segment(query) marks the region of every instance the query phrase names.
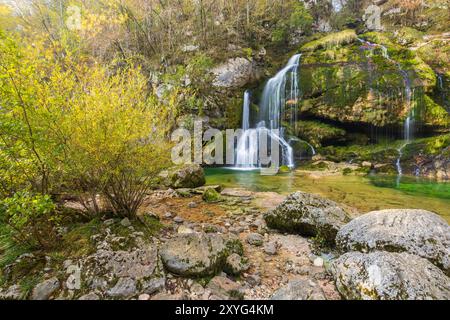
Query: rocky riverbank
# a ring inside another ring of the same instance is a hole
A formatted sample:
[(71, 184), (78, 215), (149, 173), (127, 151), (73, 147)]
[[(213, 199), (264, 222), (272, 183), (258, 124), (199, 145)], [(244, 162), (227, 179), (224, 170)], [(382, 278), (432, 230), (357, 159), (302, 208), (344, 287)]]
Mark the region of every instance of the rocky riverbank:
[(375, 299), (450, 299), (449, 259), (450, 253), (450, 228), (446, 222), (433, 213), (421, 210), (397, 210), (373, 212), (363, 215), (319, 196), (298, 192), (285, 198), (277, 193), (265, 192), (252, 192), (242, 189), (223, 189), (219, 186), (158, 190), (148, 196), (137, 221), (115, 219), (97, 220), (78, 226), (72, 225), (61, 231), (62, 241), (73, 241), (71, 248), (54, 252), (27, 252), (2, 269), (2, 289), (0, 294), (3, 299), (138, 299), (142, 300), (173, 299)]

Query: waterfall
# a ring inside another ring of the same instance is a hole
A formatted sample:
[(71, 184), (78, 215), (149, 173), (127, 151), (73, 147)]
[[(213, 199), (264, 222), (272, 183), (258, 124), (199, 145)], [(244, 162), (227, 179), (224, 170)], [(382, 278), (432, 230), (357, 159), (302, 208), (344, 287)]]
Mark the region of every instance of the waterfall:
[[(407, 117), (405, 120), (403, 128), (403, 140), (405, 141), (400, 148), (397, 149), (399, 156), (397, 159), (396, 164), (399, 179), (403, 175), (403, 171), (401, 165), (401, 159), (403, 155), (403, 150), (409, 143), (413, 139), (414, 129), (414, 110), (415, 109), (411, 108), (412, 104), (413, 91), (411, 87), (411, 82), (407, 72), (403, 70), (400, 64), (392, 59), (389, 55), (387, 48), (383, 45), (372, 43), (368, 41), (358, 38), (358, 40), (372, 52), (374, 48), (379, 48), (383, 57), (392, 63), (396, 65), (400, 73), (403, 78), (405, 89), (405, 101), (408, 111)], [(398, 179), (398, 183), (400, 182)]]
[(261, 133), (265, 133), (269, 139), (277, 141), (281, 149), (281, 165), (285, 165), (289, 167), (294, 167), (293, 150), (284, 137), (284, 131), (281, 122), (282, 117), (286, 110), (286, 107), (291, 107), (290, 118), (292, 126), (297, 120), (297, 110), (299, 98), (299, 84), (298, 73), (301, 54), (295, 54), (288, 62), (286, 66), (267, 82), (263, 92), (258, 115), (259, 124), (255, 128), (251, 128), (250, 121), (250, 94), (247, 90), (244, 95), (243, 115), (242, 124), (243, 133), (237, 142), (236, 153), (236, 168), (245, 170), (249, 169), (253, 169), (261, 167), (259, 156), (259, 138)]

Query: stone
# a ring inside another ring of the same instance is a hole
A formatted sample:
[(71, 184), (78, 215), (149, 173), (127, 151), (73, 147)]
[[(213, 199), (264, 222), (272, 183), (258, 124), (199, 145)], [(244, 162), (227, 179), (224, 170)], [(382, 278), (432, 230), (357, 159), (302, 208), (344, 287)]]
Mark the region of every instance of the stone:
[(187, 53), (194, 52), (198, 50), (199, 48), (199, 46), (195, 45), (186, 45), (182, 48), (182, 52)]
[(199, 205), (195, 202), (190, 202), (188, 205), (189, 208), (197, 208), (198, 206)]
[(32, 294), (32, 300), (46, 300), (50, 298), (59, 288), (60, 284), (59, 280), (55, 277), (54, 277), (40, 283), (33, 289)]
[(186, 276), (205, 276), (212, 275), (221, 270), (225, 262), (228, 255), (232, 253), (230, 246), (232, 242), (228, 242), (223, 236), (216, 234), (195, 233), (191, 234), (180, 235), (168, 241), (161, 247), (160, 254), (163, 263), (167, 270), (175, 274)]
[(136, 289), (137, 291), (135, 279), (134, 281), (133, 279), (126, 277), (128, 278), (119, 278), (119, 279), (114, 287), (107, 291), (107, 294), (112, 297), (117, 298), (127, 298), (132, 296), (136, 294)]
[(225, 267), (225, 272), (231, 275), (238, 275), (245, 271), (249, 268), (249, 265), (245, 262), (241, 256), (235, 253), (233, 253), (227, 257)]
[(377, 251), (372, 253), (348, 252), (331, 263), (330, 271), (335, 279), (336, 286), (341, 295), (346, 299), (381, 300), (448, 300), (450, 297), (450, 280), (441, 270), (425, 259), (408, 253), (394, 253)]
[(176, 167), (169, 170), (160, 174), (160, 178), (162, 179), (162, 184), (168, 187), (179, 189), (180, 188), (194, 188), (203, 186), (206, 182), (203, 168), (198, 165), (184, 165), (186, 166)]
[(297, 192), (288, 196), (285, 201), (275, 208), (264, 215), (268, 227), (286, 232), (297, 233), (304, 236), (318, 236), (329, 243), (334, 243), (336, 235), (341, 227), (351, 220), (347, 212), (336, 203), (318, 196), (302, 192)]
[(221, 195), (224, 196), (242, 198), (249, 198), (253, 196), (254, 195), (253, 192), (247, 190), (242, 188), (226, 188), (221, 191)]
[(157, 294), (150, 299), (153, 300), (160, 300), (158, 301), (165, 300), (163, 301), (170, 300), (185, 300), (186, 298), (186, 296), (182, 293), (171, 294), (167, 293), (159, 293)]
[(190, 228), (186, 226), (182, 225), (178, 227), (177, 233), (180, 234), (186, 234), (195, 233), (193, 232), (195, 231)]
[(323, 267), (324, 265), (324, 260), (320, 257), (318, 257), (314, 259), (313, 264), (314, 266), (319, 267)]
[(89, 293), (84, 295), (79, 298), (78, 300), (87, 300), (89, 301), (100, 300), (100, 298), (96, 293), (92, 292)]
[(127, 218), (123, 218), (125, 219), (122, 219), (120, 223), (123, 227), (127, 227), (131, 226), (131, 223), (129, 219)]
[(264, 237), (260, 234), (256, 233), (250, 233), (247, 237), (247, 239), (246, 239), (249, 244), (256, 246), (262, 246), (264, 241)]
[(372, 166), (373, 166), (371, 162), (365, 161), (363, 161), (361, 165), (362, 165), (362, 167), (368, 168), (372, 168)]
[(144, 279), (151, 278), (155, 271), (158, 261), (158, 251), (155, 245), (146, 244), (128, 251), (115, 251), (102, 249), (87, 257), (83, 262), (83, 276), (93, 289), (104, 289), (106, 285), (106, 279), (122, 278), (127, 277), (138, 281)]
[(226, 277), (216, 276), (208, 283), (207, 287), (212, 293), (212, 295), (219, 297), (224, 300), (227, 300), (231, 298), (237, 298), (242, 295), (242, 287), (237, 283)]
[(173, 215), (171, 214), (173, 213), (167, 212), (164, 214), (164, 218), (167, 219), (171, 219)]
[(264, 248), (264, 252), (269, 255), (276, 255), (278, 250), (278, 244), (275, 242), (273, 241), (266, 244), (265, 244)]
[(341, 229), (338, 234), (336, 240), (337, 248), (343, 252), (353, 251), (368, 252), (379, 251), (406, 252), (423, 257), (442, 269), (448, 275), (450, 275), (450, 227), (444, 219), (431, 212), (423, 210), (416, 210), (395, 209), (370, 212), (355, 219)]
[(145, 301), (150, 300), (150, 295), (148, 294), (141, 294), (140, 296), (139, 294), (138, 300), (141, 301)]
[(0, 290), (0, 300), (17, 300), (21, 299), (22, 295), (22, 291), (20, 285), (16, 284), (11, 286), (5, 291), (7, 292), (1, 292)]
[(255, 68), (252, 62), (242, 57), (230, 59), (227, 62), (214, 68), (211, 71), (215, 78), (213, 82), (213, 86), (221, 88), (240, 88), (253, 81), (256, 76)]
[(272, 295), (271, 300), (326, 300), (323, 290), (316, 283), (312, 281), (303, 280), (299, 279), (295, 279), (290, 281), (287, 285), (279, 289)]
[(180, 224), (184, 222), (184, 219), (181, 217), (178, 216), (173, 219), (175, 223)]
[(246, 279), (247, 283), (251, 286), (253, 287), (255, 286), (259, 286), (261, 283), (261, 277), (258, 275), (249, 275)]
[(165, 278), (161, 277), (162, 278), (157, 278), (144, 281), (141, 282), (142, 291), (147, 294), (151, 295), (158, 292), (163, 291), (165, 288), (166, 281)]
[(208, 203), (214, 203), (220, 201), (220, 195), (217, 191), (212, 188), (209, 188), (205, 190), (202, 196), (203, 201), (207, 202)]

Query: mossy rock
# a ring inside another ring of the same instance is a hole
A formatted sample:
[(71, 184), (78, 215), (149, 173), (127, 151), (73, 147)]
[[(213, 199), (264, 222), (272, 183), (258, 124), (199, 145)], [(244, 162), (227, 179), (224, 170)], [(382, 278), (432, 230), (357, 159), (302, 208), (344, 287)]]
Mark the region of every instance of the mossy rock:
[(221, 196), (220, 195), (215, 189), (211, 188), (207, 188), (204, 192), (202, 196), (202, 198), (205, 202), (210, 203), (215, 203), (220, 201), (221, 200)]

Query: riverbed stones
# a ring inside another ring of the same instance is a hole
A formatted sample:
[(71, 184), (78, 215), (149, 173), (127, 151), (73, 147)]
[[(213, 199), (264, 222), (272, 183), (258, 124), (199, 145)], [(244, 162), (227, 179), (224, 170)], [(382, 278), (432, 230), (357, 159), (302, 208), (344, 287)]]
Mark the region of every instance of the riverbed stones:
[(437, 215), (431, 212), (423, 210), (416, 210), (395, 209), (391, 210), (374, 211), (359, 217), (342, 227), (337, 236), (336, 241), (338, 248), (344, 252), (352, 251), (369, 252), (377, 251), (406, 252), (423, 257), (442, 269), (448, 275), (450, 275), (450, 227), (447, 222)]
[(323, 291), (318, 284), (310, 280), (294, 279), (296, 280), (292, 280), (285, 286), (276, 291), (271, 298), (271, 300), (326, 300), (325, 296)]
[(417, 256), (406, 253), (393, 253), (380, 251), (366, 254), (358, 252), (352, 252), (344, 254), (331, 264), (330, 271), (334, 277), (336, 282), (336, 286), (341, 295), (347, 299), (382, 300), (427, 300), (431, 299), (442, 300), (448, 300), (450, 297), (450, 280), (442, 271), (427, 260)]
[(228, 239), (221, 235), (217, 234), (194, 233), (190, 234), (179, 235), (168, 241), (161, 247), (160, 254), (163, 263), (167, 270), (175, 274), (186, 276), (192, 276), (197, 277), (212, 275), (221, 270), (224, 266), (227, 257), (236, 250), (233, 247), (236, 241)]
[(350, 218), (346, 211), (336, 203), (332, 201), (315, 195), (302, 192), (295, 192), (287, 197), (284, 201), (274, 209), (264, 215), (267, 224), (270, 228), (292, 233), (297, 233), (304, 236), (317, 236), (329, 243), (334, 243), (335, 238), (337, 233), (341, 227), (350, 221)]
[(40, 283), (33, 289), (32, 294), (32, 300), (46, 300), (50, 298), (59, 288), (60, 284), (59, 280), (55, 277), (54, 277)]

